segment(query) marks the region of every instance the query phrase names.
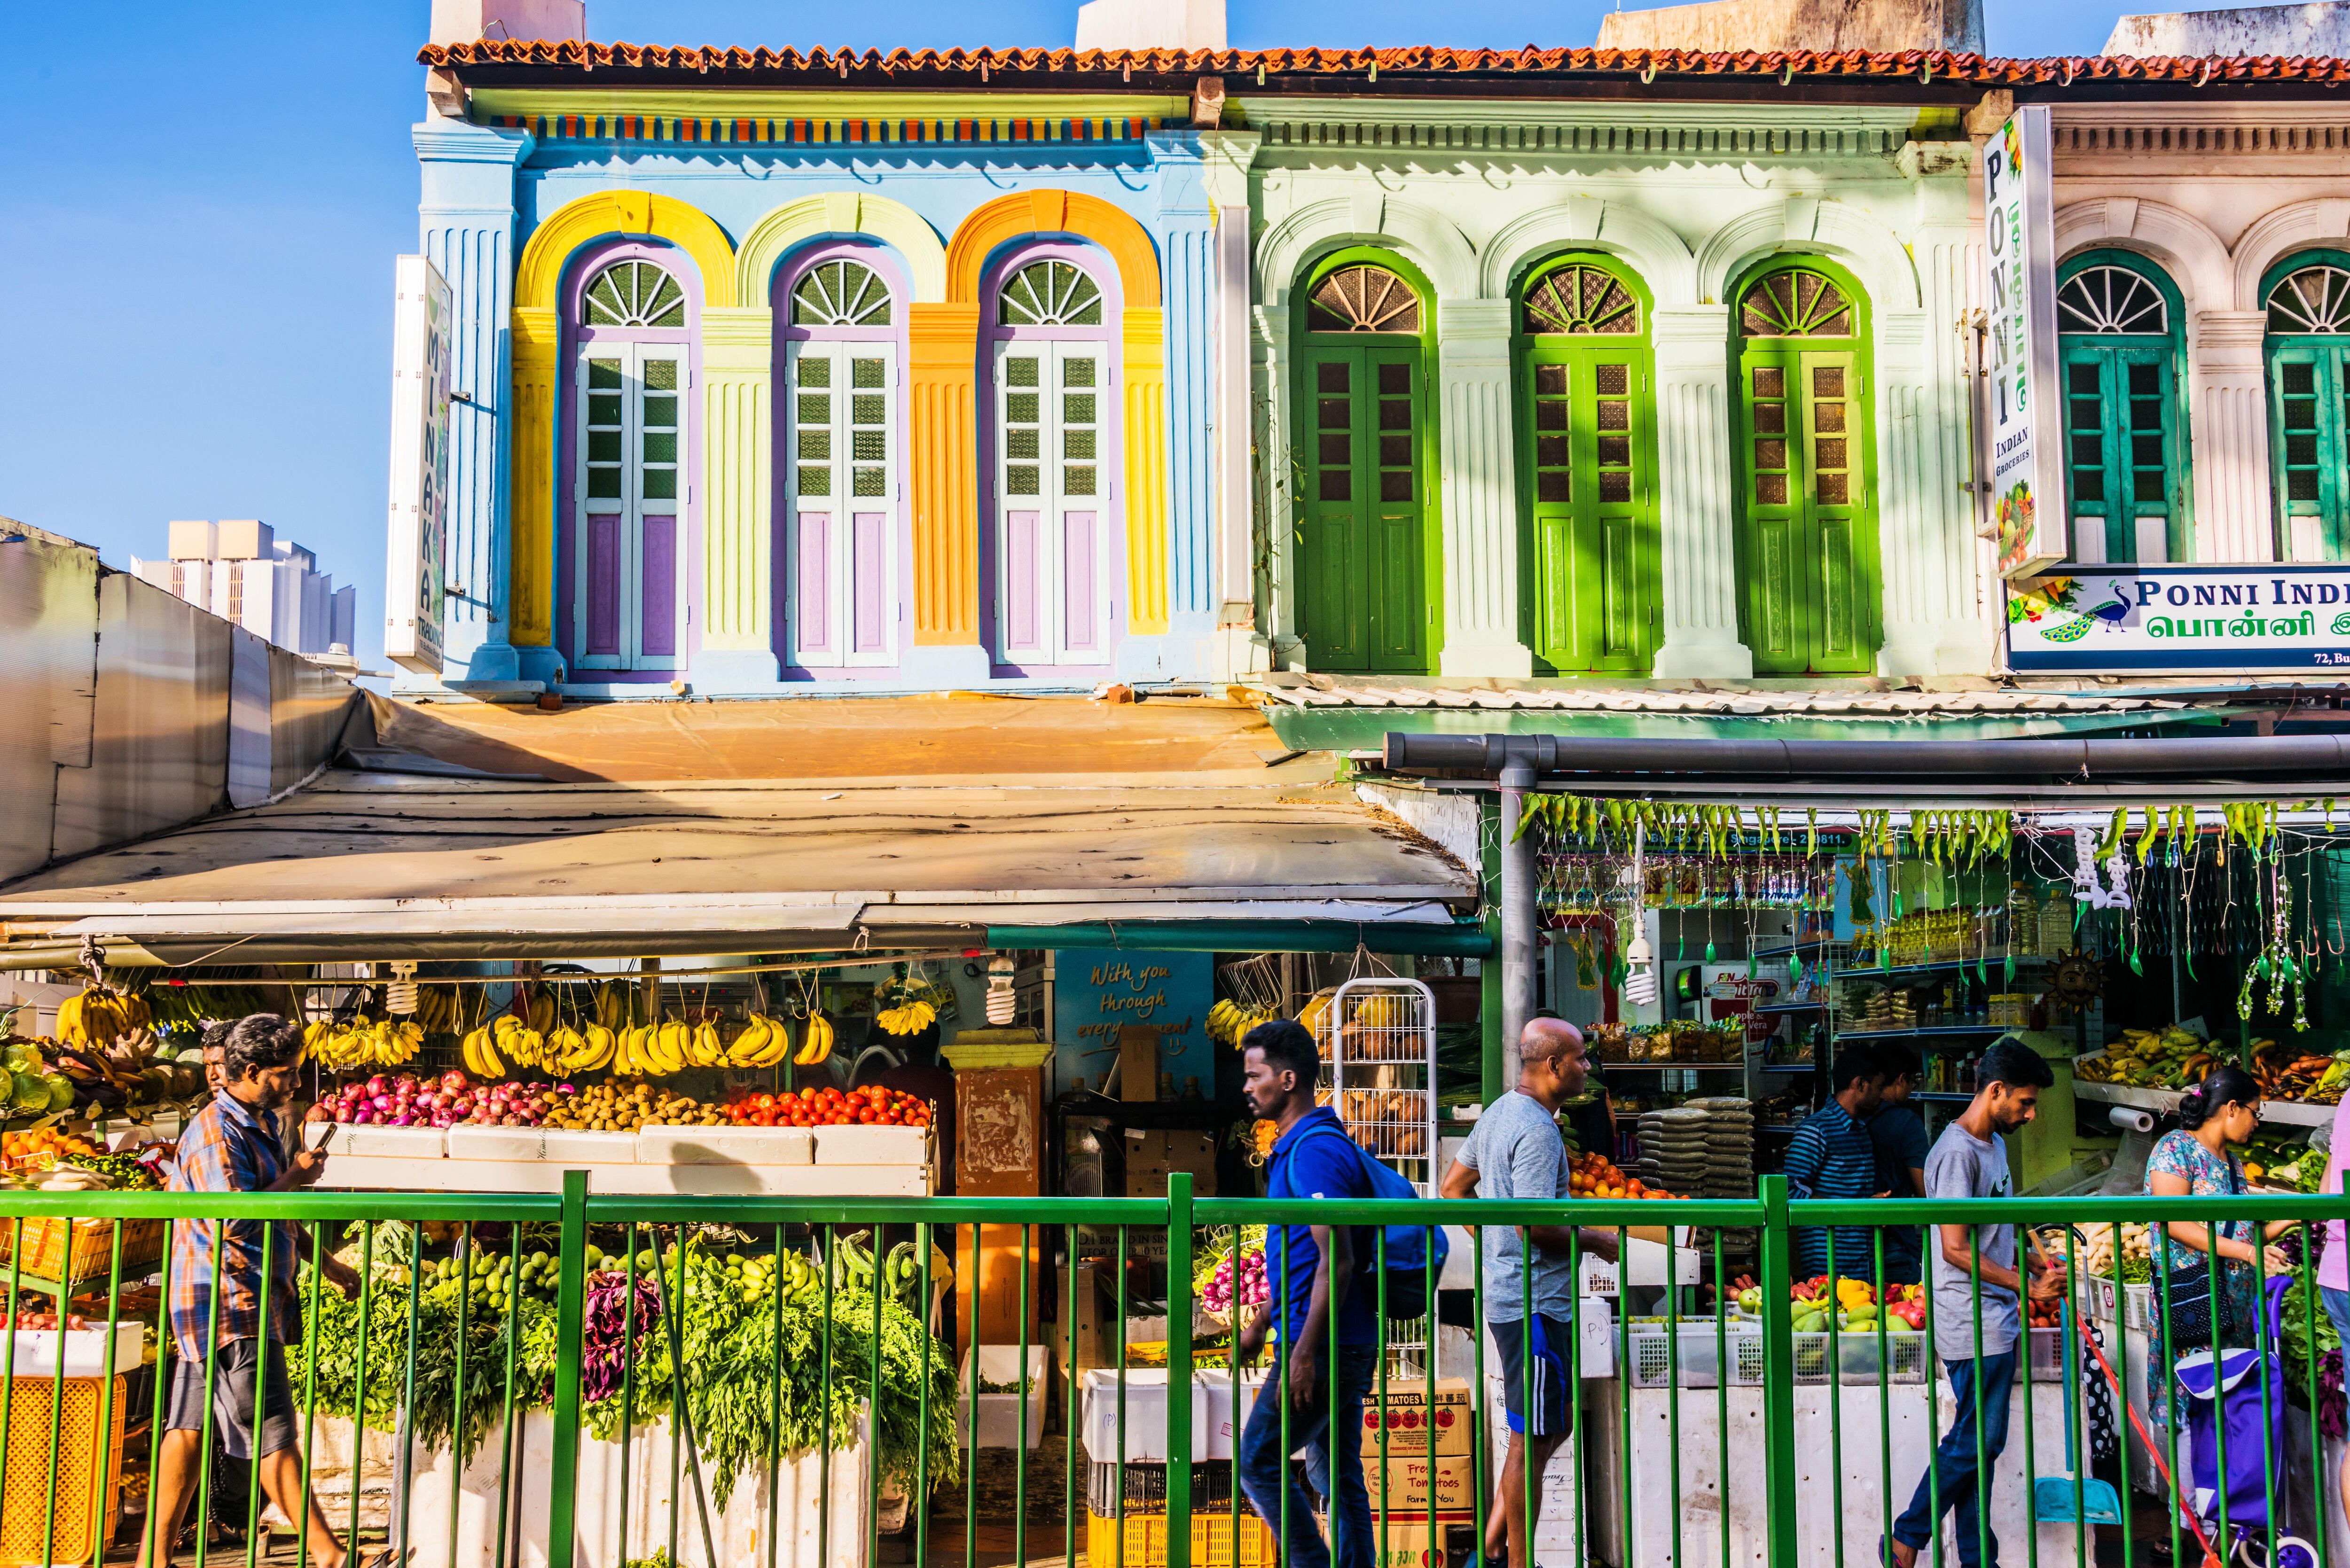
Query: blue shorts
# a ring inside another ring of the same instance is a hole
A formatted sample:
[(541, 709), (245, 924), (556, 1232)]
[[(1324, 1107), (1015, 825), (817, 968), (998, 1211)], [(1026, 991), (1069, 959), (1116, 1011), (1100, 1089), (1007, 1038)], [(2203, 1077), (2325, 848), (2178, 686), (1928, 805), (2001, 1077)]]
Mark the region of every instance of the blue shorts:
[[(1510, 1431), (1540, 1437), (1565, 1436), (1573, 1429), (1572, 1391), (1564, 1351), (1573, 1341), (1575, 1328), (1571, 1322), (1538, 1314), (1529, 1319), (1489, 1324), (1499, 1355), (1503, 1379), (1503, 1400)], [(1533, 1376), (1527, 1377), (1529, 1337), (1531, 1341)]]
[(2339, 1290), (2320, 1286), (2321, 1304), (2345, 1345), (2350, 1345), (2350, 1290)]

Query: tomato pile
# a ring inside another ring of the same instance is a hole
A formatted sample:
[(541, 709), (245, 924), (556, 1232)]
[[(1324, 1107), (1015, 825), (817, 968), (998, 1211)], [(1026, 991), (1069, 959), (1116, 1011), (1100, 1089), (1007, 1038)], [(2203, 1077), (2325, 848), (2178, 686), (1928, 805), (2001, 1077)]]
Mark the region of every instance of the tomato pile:
[(928, 1127), (931, 1122), (930, 1104), (916, 1096), (874, 1085), (843, 1092), (834, 1087), (806, 1087), (794, 1094), (741, 1094), (724, 1106), (733, 1125), (764, 1127), (812, 1127), (865, 1125)]

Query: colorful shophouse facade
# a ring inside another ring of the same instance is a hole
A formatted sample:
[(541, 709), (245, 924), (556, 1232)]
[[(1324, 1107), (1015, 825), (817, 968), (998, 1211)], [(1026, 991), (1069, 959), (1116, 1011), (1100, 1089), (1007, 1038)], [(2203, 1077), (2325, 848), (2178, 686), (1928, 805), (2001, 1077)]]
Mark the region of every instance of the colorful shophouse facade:
[[(723, 694), (1207, 680), (1277, 669), (1378, 677), (1792, 680), (1991, 675), (1999, 668), (2003, 607), (1976, 491), (1981, 246), (1974, 149), (2020, 99), (2055, 104), (2064, 273), (2158, 263), (2176, 235), (2167, 344), (2103, 345), (2111, 417), (2131, 418), (2129, 360), (2168, 365), (2170, 508), (2131, 513), (2106, 547), (2249, 561), (2345, 536), (2320, 505), (2270, 528), (2267, 481), (2350, 496), (2345, 460), (2275, 468), (2308, 443), (2262, 440), (2264, 422), (2344, 420), (2343, 373), (2309, 332), (2273, 334), (2272, 259), (2324, 250), (2350, 132), (2308, 114), (2314, 76), (2196, 81), (2195, 62), (2006, 62), (1973, 57), (1445, 50), (833, 55), (490, 42), (429, 48), (444, 112), (419, 129), (426, 244), (457, 300), (460, 390), (484, 386), (454, 430), (452, 584), (452, 679), (558, 681), (573, 692)], [(2174, 167), (2097, 158), (2095, 137), (2144, 121), (2143, 134), (2207, 139)], [(2245, 175), (2307, 182), (2257, 236), (2239, 221)], [(2210, 136), (2256, 139), (2222, 169)]]
[(1205, 408), (1211, 269), (1197, 140), (1178, 131), (1189, 102), (1159, 91), (1059, 94), (858, 91), (825, 62), (774, 72), (735, 51), (743, 84), (704, 88), (700, 51), (580, 51), (550, 67), (467, 70), (457, 109), (418, 127), (425, 249), (452, 287), (460, 410), (452, 431), (449, 680), (560, 682), (567, 691), (731, 695), (824, 688), (925, 689), (1203, 675), (1211, 613), (1201, 491), (1211, 467)]

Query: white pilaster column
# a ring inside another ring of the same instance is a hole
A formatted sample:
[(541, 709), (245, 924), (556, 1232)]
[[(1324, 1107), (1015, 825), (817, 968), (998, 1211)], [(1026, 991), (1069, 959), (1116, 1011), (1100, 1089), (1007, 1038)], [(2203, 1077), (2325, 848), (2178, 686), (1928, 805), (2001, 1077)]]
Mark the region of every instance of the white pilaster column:
[(1209, 397), (1212, 472), (1209, 486), (1213, 531), (1211, 597), (1215, 607), (1213, 657), (1217, 679), (1231, 679), (1254, 667), (1256, 512), (1253, 504), (1251, 370), (1254, 323), (1251, 315), (1252, 245), (1248, 171), (1262, 140), (1259, 132), (1219, 130), (1201, 137), (1204, 162), (1201, 180), (1212, 211), (1213, 345)]
[(1519, 634), (1518, 535), (1510, 377), (1511, 302), (1506, 299), (1442, 299), (1438, 302), (1443, 637), (1439, 670), (1445, 676), (1524, 678), (1533, 674), (1533, 654)]
[(1898, 526), (1880, 525), (1885, 640), (1879, 670), (1886, 675), (1988, 675), (1997, 658), (1996, 643), (1985, 631), (1973, 494), (1965, 487), (1971, 475), (1972, 389), (1967, 372), (1966, 315), (1981, 257), (1979, 230), (1966, 217), (1964, 183), (1955, 177), (1924, 182), (1919, 200), (1936, 210), (1910, 244), (1924, 306), (1916, 313), (1886, 313), (1880, 336), (1887, 359), (1880, 369), (1880, 470), (1887, 520), (1898, 516)]
[(1752, 655), (1739, 635), (1730, 417), (1731, 346), (1728, 306), (1717, 305), (1656, 309), (1650, 318), (1656, 366), (1660, 577), (1665, 634), (1652, 670), (1659, 679), (1748, 679), (1752, 673)]
[(777, 688), (781, 670), (772, 644), (772, 608), (775, 564), (772, 547), (772, 308), (763, 306), (707, 306), (702, 314), (705, 490), (702, 623), (689, 678), (697, 694), (739, 693)]
[(2200, 311), (2194, 317), (2196, 337), (2190, 386), (2190, 432), (2195, 489), (2195, 560), (2220, 563), (2263, 562), (2278, 558), (2272, 487), (2263, 351), (2266, 318), (2263, 312)]
[[(514, 648), (510, 639), (510, 459), (513, 432), (509, 346), (516, 219), (515, 173), (536, 146), (531, 135), (437, 118), (414, 128), (411, 140), (421, 169), (421, 244), (450, 287), (452, 315), (452, 387), (467, 400), (452, 407), (443, 577), (451, 591), (445, 606), (442, 682), (475, 682), (547, 678), (553, 673), (551, 649)], [(430, 679), (402, 676), (399, 685), (430, 687)]]
[(1278, 291), (1250, 311), (1252, 368), (1257, 451), (1263, 454), (1251, 485), (1253, 507), (1264, 518), (1265, 547), (1263, 572), (1251, 571), (1257, 587), (1257, 629), (1252, 639), (1252, 658), (1268, 669), (1305, 670), (1305, 654), (1296, 610), (1297, 532), (1295, 487), (1300, 471), (1292, 447), (1289, 379), (1294, 369), (1286, 351), (1289, 306), (1285, 291)]

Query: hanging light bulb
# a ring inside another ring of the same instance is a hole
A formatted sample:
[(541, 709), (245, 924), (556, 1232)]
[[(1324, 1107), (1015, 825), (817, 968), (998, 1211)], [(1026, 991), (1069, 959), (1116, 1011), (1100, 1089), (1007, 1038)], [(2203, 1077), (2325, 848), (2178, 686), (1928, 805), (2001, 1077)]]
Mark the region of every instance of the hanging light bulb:
[(386, 1004), (389, 1013), (401, 1016), (413, 1015), (419, 1009), (419, 988), (413, 978), (418, 966), (415, 961), (394, 961), (390, 966), (394, 978), (386, 989)]
[(1011, 954), (999, 952), (990, 961), (984, 1015), (991, 1025), (1001, 1027), (1010, 1025), (1017, 1014), (1017, 999), (1015, 988), (1016, 964)]
[(1622, 988), (1623, 999), (1636, 1007), (1652, 1004), (1658, 998), (1658, 981), (1654, 970), (1654, 953), (1647, 936), (1641, 895), (1645, 886), (1645, 826), (1636, 824), (1634, 851), (1630, 879), (1631, 901), (1627, 918), (1634, 934), (1625, 951), (1627, 972)]
[(1659, 985), (1654, 969), (1653, 952), (1643, 928), (1628, 945), (1626, 956), (1627, 971), (1621, 993), (1627, 1002), (1637, 1006), (1646, 1006), (1657, 1001)]

